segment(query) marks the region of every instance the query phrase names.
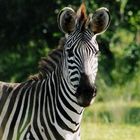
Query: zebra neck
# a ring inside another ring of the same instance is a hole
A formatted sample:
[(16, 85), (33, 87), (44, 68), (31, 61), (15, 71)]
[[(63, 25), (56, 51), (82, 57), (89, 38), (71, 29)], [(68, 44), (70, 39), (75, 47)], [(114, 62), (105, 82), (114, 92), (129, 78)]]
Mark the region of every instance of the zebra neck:
[(70, 86), (68, 82), (67, 84), (67, 81), (63, 78), (62, 77), (60, 84), (60, 85), (59, 98), (58, 102), (60, 102), (60, 106), (63, 107), (60, 109), (64, 111), (62, 112), (65, 113), (68, 118), (72, 120), (69, 122), (73, 123), (75, 122), (76, 126), (75, 124), (75, 128), (74, 126), (73, 129), (77, 128), (80, 124), (82, 118), (83, 110), (84, 110), (83, 107), (79, 106), (77, 103), (77, 99), (75, 95), (75, 90), (71, 88), (71, 84)]
[(74, 94), (67, 83), (64, 79), (63, 76), (58, 74), (59, 71), (56, 71), (52, 73), (51, 78), (47, 79), (46, 82), (47, 85), (45, 86), (46, 88), (47, 89), (43, 91), (46, 91), (46, 97), (45, 101), (47, 104), (44, 108), (46, 116), (46, 120), (49, 120), (49, 122), (48, 122), (50, 126), (55, 126), (55, 128), (59, 128), (60, 133), (63, 133), (65, 136), (65, 133), (70, 132), (71, 134), (76, 133), (78, 133), (80, 127), (80, 123), (82, 118), (83, 110), (83, 108), (78, 105), (77, 102), (76, 98)]

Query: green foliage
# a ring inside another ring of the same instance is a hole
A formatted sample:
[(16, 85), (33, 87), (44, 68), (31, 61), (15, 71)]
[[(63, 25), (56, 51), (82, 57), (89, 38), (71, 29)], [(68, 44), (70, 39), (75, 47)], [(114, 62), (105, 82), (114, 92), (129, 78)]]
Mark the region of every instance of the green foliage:
[(95, 123), (94, 121), (92, 122), (83, 122), (82, 126), (82, 130), (81, 135), (82, 135), (81, 140), (139, 140), (140, 136), (139, 130), (139, 126), (126, 125), (122, 124), (121, 125), (113, 124), (109, 124)]
[(83, 121), (87, 122), (88, 121), (92, 122), (92, 121), (96, 123), (102, 123), (109, 124), (113, 123), (122, 124), (140, 125), (140, 104), (137, 102), (132, 102), (128, 101), (124, 102), (123, 100), (112, 100), (114, 101), (104, 102), (99, 102), (95, 103), (92, 107), (86, 109), (85, 113), (84, 111), (84, 116)]
[(117, 101), (112, 100), (114, 101), (102, 102), (96, 102), (90, 107), (85, 109), (84, 116), (82, 124), (82, 139), (85, 140), (103, 140), (101, 139), (108, 140), (139, 140), (140, 135), (139, 131), (140, 119), (140, 103), (138, 102), (131, 102), (129, 101), (125, 102), (122, 100), (115, 100)]
[(45, 56), (48, 54), (49, 50), (46, 44), (46, 42), (40, 41), (37, 42), (31, 41), (25, 46), (23, 45), (21, 46), (20, 44), (17, 48), (19, 49), (14, 49), (10, 51), (3, 51), (0, 56), (0, 68), (1, 78), (8, 82), (10, 76), (10, 81), (13, 82), (20, 82), (25, 80), (30, 76), (28, 75), (34, 74), (38, 72), (38, 63), (40, 59), (41, 56)]
[[(57, 15), (60, 9), (66, 6), (72, 6), (75, 10), (80, 6), (81, 1), (77, 1), (73, 0), (72, 1), (48, 0), (27, 0), (19, 0), (9, 1), (1, 0), (0, 9), (1, 12), (0, 17), (0, 79), (3, 81), (8, 81), (17, 82), (25, 80), (29, 75), (37, 72), (37, 67), (39, 59), (43, 56), (47, 55), (49, 50), (55, 48), (58, 44), (59, 39), (64, 35), (59, 31), (57, 23)], [(140, 63), (140, 13), (139, 6), (140, 2), (131, 0), (110, 0), (106, 1), (98, 0), (93, 0), (91, 1), (86, 1), (87, 9), (87, 13), (94, 12), (97, 8), (102, 7), (106, 7), (110, 10), (111, 16), (111, 23), (109, 29), (102, 35), (97, 38), (100, 48), (101, 54), (99, 57), (99, 70), (97, 80), (97, 85), (101, 93), (104, 91), (109, 92), (112, 96), (118, 92), (123, 95), (127, 94), (121, 92), (130, 89), (132, 99), (140, 98), (138, 92), (139, 88), (137, 85), (138, 78), (137, 73), (139, 73)], [(101, 94), (99, 96), (99, 100), (106, 100), (106, 97)], [(118, 88), (118, 90), (114, 90), (114, 88)], [(132, 86), (128, 86), (129, 83)], [(119, 91), (120, 88), (123, 91)], [(132, 88), (135, 87), (136, 89)]]

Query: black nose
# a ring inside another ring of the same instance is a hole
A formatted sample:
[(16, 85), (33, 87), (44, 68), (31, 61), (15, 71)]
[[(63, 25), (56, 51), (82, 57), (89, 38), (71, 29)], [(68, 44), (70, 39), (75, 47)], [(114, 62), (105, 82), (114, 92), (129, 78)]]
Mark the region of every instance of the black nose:
[(84, 84), (88, 85), (89, 83), (89, 78), (87, 74), (83, 73), (81, 73), (80, 84)]
[(81, 76), (79, 85), (77, 90), (81, 92), (79, 93), (87, 93), (85, 94), (91, 97), (92, 96), (96, 96), (97, 90), (96, 86), (89, 80), (89, 76), (84, 73), (81, 73)]
[(83, 85), (91, 87), (91, 88), (94, 87), (93, 81), (90, 80), (90, 75), (88, 75), (85, 73), (81, 73), (80, 84), (84, 84)]
[(80, 80), (76, 93), (77, 100), (79, 105), (83, 107), (87, 107), (88, 106), (92, 103), (92, 99), (96, 96), (97, 90), (96, 86), (89, 80), (89, 76), (84, 73), (82, 73), (81, 76)]

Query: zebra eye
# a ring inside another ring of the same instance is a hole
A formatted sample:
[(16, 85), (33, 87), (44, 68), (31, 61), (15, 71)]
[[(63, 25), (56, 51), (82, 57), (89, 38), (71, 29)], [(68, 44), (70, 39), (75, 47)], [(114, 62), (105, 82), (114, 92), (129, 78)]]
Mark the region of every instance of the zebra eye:
[(110, 23), (110, 17), (109, 10), (106, 8), (101, 8), (97, 10), (96, 10), (94, 14), (89, 16), (91, 17), (90, 18), (89, 27), (92, 32), (94, 32), (94, 34), (100, 34), (105, 31), (106, 31), (106, 30), (108, 27)]
[(57, 22), (58, 20), (58, 25), (61, 31), (65, 33), (72, 33), (70, 32), (74, 31), (75, 28), (76, 14), (73, 9), (69, 7), (64, 7), (66, 8), (62, 9), (58, 15)]

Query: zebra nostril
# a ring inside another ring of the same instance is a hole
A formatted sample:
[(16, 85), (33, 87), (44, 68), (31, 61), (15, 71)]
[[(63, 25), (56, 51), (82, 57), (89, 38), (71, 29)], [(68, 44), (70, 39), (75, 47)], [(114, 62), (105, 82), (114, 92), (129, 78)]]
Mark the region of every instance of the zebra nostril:
[(95, 85), (94, 89), (94, 93), (97, 93), (97, 89)]
[(93, 97), (95, 97), (97, 93), (97, 89), (94, 85), (93, 93)]
[(95, 97), (97, 93), (97, 88), (96, 87), (88, 86), (87, 90), (85, 91), (90, 95), (88, 96)]

